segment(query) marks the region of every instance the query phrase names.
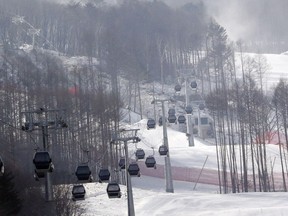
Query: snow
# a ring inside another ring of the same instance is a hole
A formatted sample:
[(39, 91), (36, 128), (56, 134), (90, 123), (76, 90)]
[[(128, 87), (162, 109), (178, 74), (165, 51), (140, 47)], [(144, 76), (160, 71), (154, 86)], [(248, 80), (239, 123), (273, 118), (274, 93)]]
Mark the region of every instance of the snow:
[[(287, 193), (280, 192), (266, 193), (262, 193), (258, 192), (254, 193), (224, 194), (218, 194), (216, 187), (201, 185), (195, 191), (193, 188), (194, 184), (176, 181), (174, 181), (175, 193), (166, 193), (163, 186), (163, 180), (142, 176), (133, 178), (133, 195), (135, 211), (135, 215), (141, 215), (145, 216), (150, 215), (166, 216), (171, 215), (183, 216), (194, 215), (208, 216), (213, 215), (246, 216), (250, 215), (257, 216), (286, 215), (288, 208), (285, 204), (287, 201)], [(105, 192), (106, 184), (94, 184), (90, 183), (89, 189), (86, 196), (86, 200), (82, 201), (82, 205), (86, 210), (85, 215), (93, 216), (94, 215), (117, 216), (127, 215), (127, 199), (125, 195), (118, 199), (109, 199)], [(125, 187), (121, 187), (122, 193), (126, 192)], [(137, 186), (147, 184), (146, 188)]]
[[(232, 194), (220, 194), (218, 184), (209, 184), (195, 183), (198, 181), (173, 181), (174, 193), (166, 193), (165, 179), (148, 176), (144, 173), (158, 173), (162, 171), (158, 169), (164, 164), (164, 157), (159, 155), (157, 151), (162, 142), (163, 132), (162, 127), (158, 126), (154, 129), (147, 130), (146, 125), (147, 118), (126, 127), (128, 128), (139, 128), (138, 135), (141, 139), (141, 142), (137, 144), (129, 144), (129, 154), (133, 160), (135, 148), (143, 148), (147, 156), (154, 153), (152, 147), (155, 149), (154, 155), (157, 162), (157, 169), (149, 169), (144, 166), (142, 161), (141, 172), (141, 177), (132, 177), (133, 195), (135, 214), (140, 216), (155, 215), (159, 216), (180, 215), (207, 216), (215, 215), (244, 216), (251, 215), (255, 216), (281, 215), (286, 215), (288, 208), (285, 204), (288, 200), (287, 193), (281, 192), (276, 192), (266, 193), (256, 192)], [(215, 146), (209, 142), (195, 138), (195, 147), (189, 147), (185, 134), (172, 129), (168, 125), (168, 141), (170, 149), (171, 165), (174, 167), (179, 167), (184, 168), (184, 171), (193, 168), (202, 168), (206, 159), (205, 169), (217, 169)], [(106, 216), (127, 215), (127, 199), (126, 186), (121, 185), (122, 197), (119, 199), (109, 199), (106, 193), (107, 183), (90, 183), (85, 185), (87, 192), (85, 201), (78, 201), (85, 210), (84, 216), (101, 215)], [(270, 157), (277, 157), (278, 151), (277, 145), (268, 145), (267, 152)], [(191, 174), (195, 180), (199, 177), (199, 173), (184, 173), (184, 177)], [(199, 182), (203, 182), (204, 172), (199, 178)], [(274, 166), (280, 171), (280, 162)], [(174, 179), (178, 177), (173, 175)], [(214, 174), (212, 177), (217, 178)]]

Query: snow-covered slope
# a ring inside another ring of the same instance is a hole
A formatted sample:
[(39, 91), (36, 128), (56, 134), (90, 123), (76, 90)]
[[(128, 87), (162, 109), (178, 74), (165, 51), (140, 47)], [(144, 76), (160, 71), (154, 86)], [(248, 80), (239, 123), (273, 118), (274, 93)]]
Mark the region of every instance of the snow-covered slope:
[[(195, 140), (195, 147), (189, 147), (185, 134), (168, 128), (168, 140), (170, 148), (171, 162), (172, 166), (184, 168), (181, 174), (188, 178), (190, 177), (196, 181), (173, 181), (174, 193), (165, 193), (165, 179), (148, 176), (144, 173), (151, 175), (161, 173), (161, 167), (164, 163), (164, 158), (158, 155), (157, 148), (162, 142), (162, 126), (152, 130), (146, 130), (146, 120), (142, 120), (134, 124), (130, 127), (140, 129), (138, 134), (141, 139), (140, 144), (129, 144), (129, 153), (132, 159), (136, 148), (144, 148), (146, 155), (153, 154), (152, 146), (155, 150), (154, 155), (157, 161), (157, 169), (151, 169), (141, 166), (141, 177), (132, 177), (133, 193), (133, 197), (136, 215), (157, 215), (173, 216), (177, 215), (188, 216), (218, 215), (241, 216), (254, 215), (252, 216), (286, 215), (288, 208), (285, 204), (287, 200), (287, 193), (259, 193), (219, 194), (219, 189), (217, 185), (199, 183), (206, 179), (205, 173), (194, 172), (190, 172), (191, 168), (202, 168), (206, 159), (205, 169), (217, 169), (215, 146), (209, 144), (205, 141)], [(90, 183), (85, 185), (87, 192), (85, 201), (78, 201), (85, 210), (84, 216), (104, 215), (105, 216), (127, 215), (127, 195), (125, 186), (121, 184), (122, 197), (119, 199), (109, 199), (106, 193), (107, 183)], [(267, 147), (268, 157), (273, 157), (277, 156), (277, 147), (273, 145)], [(217, 175), (209, 175), (212, 180), (217, 181)], [(276, 158), (275, 168), (279, 169), (279, 162)], [(174, 172), (173, 177), (177, 179), (177, 173)]]
[[(285, 55), (285, 53), (279, 54), (265, 54), (245, 53), (243, 54), (244, 60), (248, 58), (254, 58), (262, 63), (266, 70), (263, 76), (263, 80), (265, 89), (267, 91), (271, 90), (276, 86), (280, 79), (288, 80), (288, 58), (287, 51)], [(239, 76), (242, 76), (241, 68), (240, 53), (236, 53), (236, 68), (238, 71)]]

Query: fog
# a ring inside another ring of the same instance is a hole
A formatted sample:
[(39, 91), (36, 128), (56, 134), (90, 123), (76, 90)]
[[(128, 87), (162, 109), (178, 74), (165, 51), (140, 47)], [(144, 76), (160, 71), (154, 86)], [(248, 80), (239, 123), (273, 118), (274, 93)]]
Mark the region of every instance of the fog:
[[(202, 0), (202, 2), (206, 5), (208, 14), (216, 20), (221, 25), (225, 28), (230, 39), (233, 41), (241, 40), (255, 44), (261, 44), (262, 48), (275, 53), (287, 51), (285, 50), (288, 46), (288, 25), (285, 24), (288, 17), (288, 0), (273, 0), (275, 1), (267, 0)], [(188, 3), (199, 2), (200, 0), (138, 0), (141, 1), (162, 1), (171, 7), (180, 7)], [(76, 2), (84, 3), (88, 1), (95, 2), (93, 3), (105, 2), (109, 4), (118, 4), (126, 0), (48, 0), (49, 1), (53, 1), (61, 3)], [(46, 0), (40, 0), (43, 1), (48, 1)]]
[[(288, 45), (288, 26), (286, 23), (288, 16), (288, 0), (273, 0), (275, 1), (267, 0), (202, 0), (207, 8), (208, 14), (212, 17), (221, 25), (225, 28), (231, 41), (237, 41), (240, 39), (250, 45), (254, 51), (263, 52), (281, 53), (287, 51)], [(189, 2), (197, 2), (201, 0), (180, 0), (176, 1), (170, 0), (162, 0), (173, 7), (182, 6)]]
[(219, 23), (225, 27), (228, 33), (230, 38), (234, 40), (243, 39), (247, 39), (256, 40), (257, 38), (261, 40), (273, 40), (280, 39), (284, 40), (287, 35), (287, 28), (286, 21), (288, 17), (287, 13), (288, 9), (288, 0), (277, 0), (273, 1), (267, 0), (229, 0), (231, 1), (223, 0), (204, 0), (206, 3), (209, 10), (210, 14), (214, 16)]
[(246, 6), (243, 0), (229, 0), (231, 1), (223, 0), (218, 0), (214, 1), (210, 0), (205, 0), (205, 4), (206, 4), (208, 9), (208, 13), (216, 19), (221, 25), (225, 27), (230, 38), (235, 41), (239, 39), (247, 39), (253, 37), (255, 27), (256, 23), (256, 19), (254, 19), (252, 14), (247, 11)]
[[(214, 17), (221, 25), (225, 27), (230, 38), (235, 41), (239, 39), (248, 40), (254, 40), (258, 39), (263, 40), (287, 40), (288, 36), (288, 26), (285, 24), (288, 17), (288, 0), (211, 0), (202, 0), (205, 5), (207, 6), (208, 14)], [(172, 7), (179, 7), (191, 2), (198, 2), (201, 0), (157, 0), (162, 1)], [(87, 2), (88, 0), (52, 0), (60, 3), (75, 2)], [(105, 0), (105, 1), (113, 4), (122, 2), (125, 0)], [(103, 0), (89, 0), (95, 2), (100, 2)], [(148, 1), (156, 1), (154, 0), (145, 0)]]

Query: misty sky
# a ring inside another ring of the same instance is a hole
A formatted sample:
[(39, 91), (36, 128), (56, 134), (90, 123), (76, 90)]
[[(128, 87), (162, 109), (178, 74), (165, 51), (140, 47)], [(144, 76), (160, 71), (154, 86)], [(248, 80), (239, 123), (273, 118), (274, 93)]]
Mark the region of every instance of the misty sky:
[[(216, 19), (218, 23), (226, 28), (229, 38), (235, 41), (239, 39), (252, 39), (256, 40), (262, 37), (267, 40), (271, 39), (276, 40), (287, 40), (288, 34), (288, 25), (285, 23), (288, 18), (288, 0), (218, 0), (202, 0), (208, 8), (208, 13)], [(162, 0), (170, 4), (177, 4), (174, 2), (183, 3), (199, 1), (200, 0)]]
[(233, 40), (237, 40), (241, 38), (249, 38), (252, 34), (255, 23), (254, 24), (253, 14), (246, 14), (249, 12), (245, 11), (245, 1), (241, 0), (204, 0), (207, 5), (209, 13), (216, 18), (219, 23), (225, 27), (229, 36)]
[[(288, 18), (288, 0), (217, 0), (202, 0), (208, 8), (208, 13), (215, 18), (220, 25), (224, 26), (227, 31), (229, 38), (234, 41), (241, 39), (254, 39), (264, 35), (268, 35), (268, 38), (274, 37), (282, 37), (278, 35), (283, 35), (283, 38), (288, 37), (288, 27), (285, 22)], [(196, 2), (201, 0), (158, 0), (166, 3), (172, 7), (177, 7), (189, 2)], [(85, 2), (89, 0), (53, 0), (54, 1), (63, 3), (71, 1), (78, 2)], [(104, 0), (107, 2), (114, 4), (117, 2), (121, 2), (124, 0)], [(99, 0), (91, 0), (89, 1), (95, 2)], [(150, 2), (154, 0), (146, 0)]]
[[(246, 18), (250, 17), (249, 19), (251, 20), (252, 15), (247, 16), (245, 13), (245, 0), (202, 0), (207, 7), (209, 15), (213, 16), (221, 25), (225, 27), (229, 36), (233, 40), (238, 40), (240, 35), (243, 35), (240, 37), (248, 36), (249, 32), (253, 29), (253, 22), (246, 23)], [(199, 0), (161, 0), (172, 6), (177, 7), (190, 2), (196, 2)], [(249, 0), (254, 1), (256, 0)]]

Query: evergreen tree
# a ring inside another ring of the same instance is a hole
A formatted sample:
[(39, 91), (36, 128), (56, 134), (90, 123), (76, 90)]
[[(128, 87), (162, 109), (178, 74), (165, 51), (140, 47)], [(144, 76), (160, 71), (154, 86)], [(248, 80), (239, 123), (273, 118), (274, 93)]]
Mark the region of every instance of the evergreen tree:
[(4, 175), (0, 177), (0, 215), (15, 215), (20, 211), (21, 207), (22, 206), (21, 201), (15, 188), (14, 181), (14, 177), (12, 173), (8, 171), (5, 170), (5, 171)]

